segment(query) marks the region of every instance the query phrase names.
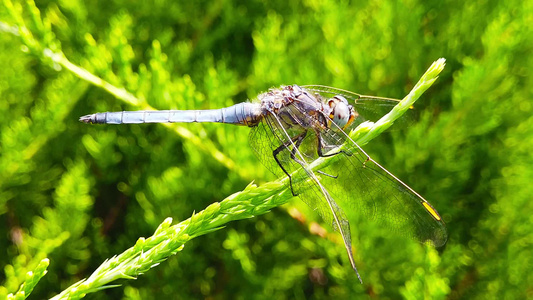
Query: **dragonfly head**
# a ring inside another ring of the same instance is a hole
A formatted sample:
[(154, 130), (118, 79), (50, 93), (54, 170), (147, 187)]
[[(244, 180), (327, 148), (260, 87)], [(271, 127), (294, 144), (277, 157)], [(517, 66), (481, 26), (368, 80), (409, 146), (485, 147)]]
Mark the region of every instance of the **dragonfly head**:
[(336, 125), (343, 129), (350, 125), (354, 120), (356, 116), (356, 112), (351, 104), (350, 106), (348, 102), (343, 96), (337, 95), (327, 100), (327, 103), (331, 109), (329, 117)]

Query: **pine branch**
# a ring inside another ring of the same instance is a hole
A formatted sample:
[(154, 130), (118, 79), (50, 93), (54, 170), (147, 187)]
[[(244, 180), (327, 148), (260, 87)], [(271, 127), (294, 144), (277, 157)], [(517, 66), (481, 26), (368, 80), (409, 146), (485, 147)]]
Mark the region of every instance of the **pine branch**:
[(40, 280), (47, 272), (47, 268), (49, 265), (49, 259), (45, 258), (39, 264), (34, 270), (27, 273), (24, 281), (21, 285), (19, 289), (16, 294), (9, 294), (6, 299), (26, 299), (30, 295), (34, 288)]

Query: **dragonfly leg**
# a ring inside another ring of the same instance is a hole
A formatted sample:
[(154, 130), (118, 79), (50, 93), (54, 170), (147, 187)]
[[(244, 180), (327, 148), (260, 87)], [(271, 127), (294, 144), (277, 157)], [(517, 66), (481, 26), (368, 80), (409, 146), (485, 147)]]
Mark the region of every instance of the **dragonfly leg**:
[(349, 152), (344, 150), (340, 150), (336, 152), (327, 154), (323, 153), (323, 149), (325, 148), (325, 144), (320, 132), (318, 132), (316, 133), (318, 141), (317, 152), (317, 153), (319, 157), (328, 157), (336, 155), (342, 153), (348, 156), (350, 156), (353, 154)]
[(292, 180), (292, 178), (288, 172), (284, 167), (280, 161), (277, 156), (282, 151), (289, 148), (289, 145), (294, 143), (295, 147), (291, 150), (291, 155), (290, 153), (291, 158), (297, 162), (302, 165), (304, 163), (303, 162), (296, 158), (295, 153), (305, 137), (307, 133), (307, 131), (305, 131), (291, 139), (291, 142), (286, 142), (274, 150), (273, 153), (274, 158), (279, 166), (286, 175), (288, 176), (290, 184), (291, 191), (293, 195), (294, 196), (298, 196), (297, 195), (293, 187)]
[[(318, 156), (321, 157), (328, 157), (336, 155), (342, 153), (348, 156), (352, 155), (353, 154), (346, 151), (342, 150), (341, 150), (337, 152), (327, 154), (323, 153), (323, 149), (325, 148), (324, 144), (325, 144), (320, 133), (317, 132), (318, 141), (317, 152)], [(317, 172), (327, 176), (335, 179), (339, 177), (326, 173), (322, 171), (317, 171)]]

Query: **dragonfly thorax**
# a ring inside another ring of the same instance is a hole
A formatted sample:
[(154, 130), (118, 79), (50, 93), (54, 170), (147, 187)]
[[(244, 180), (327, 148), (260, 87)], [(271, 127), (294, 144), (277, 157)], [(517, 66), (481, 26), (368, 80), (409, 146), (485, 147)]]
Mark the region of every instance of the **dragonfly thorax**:
[(272, 89), (265, 93), (259, 96), (263, 115), (274, 114), (287, 127), (300, 126), (305, 128), (318, 127), (325, 128), (330, 127), (334, 123), (334, 127), (344, 129), (354, 120), (357, 115), (352, 105), (349, 104), (346, 98), (340, 95), (335, 95), (328, 99), (318, 94), (314, 94), (296, 85), (291, 85), (276, 89)]
[(313, 95), (296, 85), (290, 85), (277, 89), (272, 89), (258, 97), (261, 101), (261, 108), (264, 116), (271, 114), (280, 122), (282, 126), (310, 128), (316, 126), (326, 126), (327, 123), (325, 119), (329, 113), (330, 108), (320, 101)]

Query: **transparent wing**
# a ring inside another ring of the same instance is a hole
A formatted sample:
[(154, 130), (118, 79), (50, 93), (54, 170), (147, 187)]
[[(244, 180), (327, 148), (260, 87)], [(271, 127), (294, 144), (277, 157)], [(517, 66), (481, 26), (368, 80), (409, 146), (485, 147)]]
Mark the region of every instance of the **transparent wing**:
[[(365, 121), (370, 121), (375, 122), (390, 111), (401, 100), (390, 98), (361, 95), (353, 92), (331, 87), (319, 85), (306, 85), (302, 87), (310, 92), (319, 94), (326, 99), (330, 98), (336, 95), (340, 95), (346, 98), (355, 108), (359, 116), (355, 121), (354, 126), (356, 126)], [(395, 123), (395, 129), (407, 128), (416, 118), (414, 109), (411, 109), (398, 120)]]
[[(291, 176), (290, 182), (293, 186), (288, 186), (296, 195), (300, 196), (305, 203), (318, 212), (325, 221), (332, 225), (334, 218), (326, 200), (320, 193), (319, 189), (312, 186), (316, 185), (305, 170), (302, 170), (302, 164), (306, 165), (318, 158), (316, 148), (316, 137), (312, 130), (307, 130), (300, 127), (296, 128), (281, 128), (277, 123), (274, 116), (271, 115), (266, 117), (259, 125), (253, 128), (250, 134), (250, 144), (263, 164), (272, 172), (279, 177)], [(298, 148), (294, 148), (298, 142), (295, 137), (305, 135)], [(300, 162), (302, 156), (304, 160)], [(297, 152), (301, 153), (299, 157)], [(290, 140), (287, 135), (292, 138)]]
[[(282, 127), (280, 120), (277, 116), (270, 114), (257, 126), (253, 128), (250, 134), (250, 144), (263, 164), (271, 171), (278, 176), (290, 176), (290, 187), (294, 194), (298, 195), (305, 203), (318, 212), (321, 217), (337, 231), (341, 234), (352, 266), (361, 282), (360, 276), (356, 269), (351, 248), (351, 235), (349, 222), (345, 214), (316, 175), (309, 167), (309, 163), (317, 159), (316, 148), (317, 138), (313, 131), (300, 126)], [(302, 120), (308, 118), (293, 107), (288, 107), (287, 111), (293, 118)]]
[(336, 177), (321, 176), (320, 181), (330, 189), (331, 194), (343, 208), (361, 212), (369, 218), (398, 233), (409, 236), (422, 242), (430, 241), (438, 248), (446, 243), (447, 235), (445, 224), (439, 214), (426, 200), (368, 156), (355, 142), (350, 139), (339, 129), (332, 129), (328, 128), (320, 132), (323, 143), (330, 146), (335, 145), (340, 146), (346, 141), (343, 147), (344, 151), (337, 154), (319, 168), (320, 171)]

